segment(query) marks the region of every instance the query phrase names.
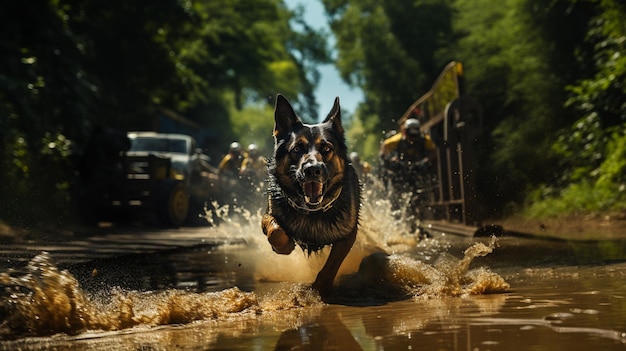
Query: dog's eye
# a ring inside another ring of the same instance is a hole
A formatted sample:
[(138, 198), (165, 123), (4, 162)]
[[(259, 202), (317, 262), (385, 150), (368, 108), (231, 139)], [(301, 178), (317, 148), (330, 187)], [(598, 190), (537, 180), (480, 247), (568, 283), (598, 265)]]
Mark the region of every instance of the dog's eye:
[(333, 150), (331, 145), (330, 145), (327, 144), (322, 147), (322, 153), (326, 154), (332, 152)]
[(291, 150), (291, 153), (298, 154), (304, 149), (299, 145), (295, 145)]

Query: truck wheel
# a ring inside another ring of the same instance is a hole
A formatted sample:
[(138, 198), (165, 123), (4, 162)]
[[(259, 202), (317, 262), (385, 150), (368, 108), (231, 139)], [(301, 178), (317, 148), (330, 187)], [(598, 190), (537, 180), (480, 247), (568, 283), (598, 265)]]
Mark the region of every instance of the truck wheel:
[(156, 202), (156, 210), (158, 218), (164, 225), (176, 227), (183, 225), (187, 217), (189, 209), (189, 196), (183, 183), (177, 181), (172, 179), (167, 179), (160, 184), (158, 190)]

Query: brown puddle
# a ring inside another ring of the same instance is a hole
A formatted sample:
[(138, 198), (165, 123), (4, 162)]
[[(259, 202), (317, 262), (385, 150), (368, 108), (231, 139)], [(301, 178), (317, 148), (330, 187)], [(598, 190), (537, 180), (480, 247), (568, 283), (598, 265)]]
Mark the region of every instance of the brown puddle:
[[(173, 271), (166, 274), (176, 277), (163, 287), (131, 289), (119, 283), (126, 279), (149, 280), (135, 271), (143, 268), (115, 258), (95, 271), (88, 261), (79, 267), (93, 275), (73, 275), (77, 267), (58, 268), (53, 253), (43, 253), (33, 258), (26, 268), (0, 273), (0, 283), (4, 289), (0, 310), (0, 350), (86, 349), (123, 350), (209, 349), (214, 350), (405, 350), (409, 349), (466, 350), (623, 350), (626, 346), (626, 268), (623, 242), (601, 251), (610, 252), (608, 260), (601, 254), (590, 255), (599, 246), (593, 243), (576, 245), (564, 242), (547, 243), (539, 240), (513, 238), (470, 240), (444, 235), (420, 241), (400, 230), (394, 232), (388, 229), (395, 224), (371, 208), (367, 208), (358, 242), (342, 268), (335, 295), (325, 304), (309, 286), (325, 258), (324, 254), (308, 258), (299, 251), (285, 257), (272, 253), (253, 217), (248, 223), (229, 223), (207, 230), (207, 237), (228, 235), (245, 238), (246, 245), (226, 245), (155, 256), (161, 272), (167, 265)], [(108, 275), (118, 275), (115, 280), (92, 281)], [(116, 261), (128, 270), (112, 269)], [(198, 268), (210, 264), (211, 274)]]
[[(58, 269), (47, 253), (42, 253), (33, 259), (26, 268), (28, 273), (22, 276), (13, 277), (5, 273), (0, 276), (0, 284), (12, 290), (1, 306), (4, 316), (1, 333), (4, 339), (28, 336), (41, 336), (63, 333), (74, 335), (90, 330), (112, 331), (139, 326), (156, 326), (188, 323), (205, 320), (217, 320), (232, 317), (257, 316), (268, 312), (321, 305), (321, 298), (306, 285), (292, 285), (266, 295), (242, 291), (236, 287), (216, 292), (200, 293), (175, 290), (139, 292), (116, 289), (102, 291), (93, 296), (85, 293), (74, 276), (67, 271)], [(478, 242), (470, 247), (461, 261), (448, 256), (441, 259), (433, 266), (398, 255), (387, 256), (379, 252), (366, 257), (359, 271), (343, 276), (338, 285), (338, 292), (333, 298), (338, 302), (366, 304), (374, 297), (373, 303), (392, 299), (397, 300), (410, 297), (436, 297), (505, 292), (509, 289), (509, 285), (498, 275), (483, 269), (468, 272), (469, 264), (473, 258), (488, 254), (493, 248)]]

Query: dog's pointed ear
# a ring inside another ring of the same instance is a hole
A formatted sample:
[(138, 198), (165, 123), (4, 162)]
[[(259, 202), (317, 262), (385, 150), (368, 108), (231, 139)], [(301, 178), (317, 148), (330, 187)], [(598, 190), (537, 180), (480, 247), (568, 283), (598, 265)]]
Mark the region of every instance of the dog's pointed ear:
[(339, 134), (343, 134), (345, 132), (344, 131), (341, 120), (341, 112), (340, 108), (339, 97), (336, 97), (332, 108), (328, 115), (324, 121), (324, 123), (331, 122), (333, 127)]
[(275, 118), (274, 137), (279, 138), (279, 137), (287, 134), (291, 131), (295, 129), (295, 125), (302, 122), (295, 113), (292, 107), (286, 98), (283, 95), (279, 94), (277, 96), (275, 110)]

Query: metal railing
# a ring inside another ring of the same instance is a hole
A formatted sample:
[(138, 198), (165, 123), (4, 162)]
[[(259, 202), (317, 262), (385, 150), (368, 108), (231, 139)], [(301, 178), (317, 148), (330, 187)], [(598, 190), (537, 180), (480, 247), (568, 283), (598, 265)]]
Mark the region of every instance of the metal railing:
[(479, 223), (474, 204), (476, 198), (475, 187), (476, 163), (476, 146), (482, 132), (482, 109), (476, 101), (468, 97), (462, 95), (462, 87), (463, 67), (461, 63), (453, 61), (448, 64), (436, 80), (431, 89), (412, 104), (398, 121), (401, 126), (407, 118), (416, 118), (420, 120), (422, 131), (430, 135), (437, 148), (436, 172), (438, 181), (433, 190), (435, 196), (430, 196), (432, 201), (424, 203), (419, 211), (431, 211), (428, 216), (420, 215), (420, 217), (465, 225), (473, 225)]

